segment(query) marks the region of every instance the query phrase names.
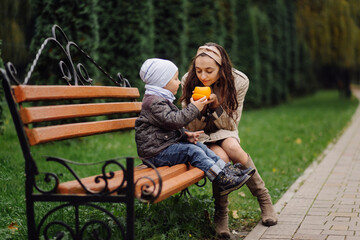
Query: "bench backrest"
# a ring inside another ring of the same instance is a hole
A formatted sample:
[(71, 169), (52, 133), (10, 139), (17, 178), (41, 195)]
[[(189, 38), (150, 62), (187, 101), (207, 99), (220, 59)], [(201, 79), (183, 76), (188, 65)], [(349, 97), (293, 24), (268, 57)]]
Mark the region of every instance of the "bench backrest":
[[(92, 86), (24, 86), (20, 85), (13, 87), (13, 95), (15, 100), (19, 105), (19, 112), (21, 120), (24, 125), (25, 132), (30, 145), (35, 145), (53, 141), (85, 136), (114, 131), (134, 128), (135, 121), (136, 117), (129, 117), (118, 119), (111, 119), (98, 121), (84, 122), (77, 121), (73, 123), (59, 124), (51, 124), (56, 120), (64, 120), (73, 119), (88, 120), (84, 117), (103, 116), (114, 114), (137, 113), (141, 111), (141, 102), (122, 102), (74, 103), (68, 102), (57, 105), (46, 105), (54, 100), (58, 101), (80, 99), (101, 99), (134, 100), (140, 96), (137, 88), (114, 87)], [(22, 106), (26, 103), (40, 101), (46, 104), (41, 106)], [(50, 125), (43, 127), (29, 127), (34, 123), (39, 123), (47, 121)]]

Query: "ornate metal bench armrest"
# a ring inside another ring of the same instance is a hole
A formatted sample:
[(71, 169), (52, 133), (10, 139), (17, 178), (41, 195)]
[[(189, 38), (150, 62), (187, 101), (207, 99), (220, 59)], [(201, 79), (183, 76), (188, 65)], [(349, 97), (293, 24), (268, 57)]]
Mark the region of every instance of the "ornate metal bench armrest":
[[(158, 188), (157, 190), (157, 185), (153, 178), (148, 177), (150, 176), (145, 176), (138, 178), (134, 184), (135, 188), (139, 185), (141, 190), (141, 194), (139, 200), (143, 202), (149, 203), (153, 203), (159, 196), (161, 192), (162, 188), (162, 178), (159, 172), (155, 166), (153, 164), (146, 160), (141, 160), (149, 167), (150, 167), (156, 172), (158, 179), (159, 185), (158, 183)], [(140, 181), (145, 179), (149, 181), (145, 181), (145, 183), (140, 183), (142, 182)]]
[[(71, 174), (74, 177), (85, 193), (92, 195), (100, 195), (104, 196), (123, 192), (126, 185), (126, 181), (127, 171), (123, 165), (118, 161), (121, 160), (126, 159), (125, 157), (113, 159), (92, 163), (80, 163), (65, 159), (51, 156), (47, 156), (46, 159), (48, 161), (56, 162), (64, 166)], [(158, 185), (155, 180), (148, 176), (141, 176), (137, 178), (134, 184), (134, 189), (139, 188), (141, 192), (139, 200), (143, 202), (148, 202), (152, 203), (158, 198), (161, 192), (162, 186), (162, 180), (161, 176), (159, 172), (154, 165), (150, 163), (145, 160), (146, 165), (154, 170), (157, 176), (158, 180)], [(100, 175), (94, 177), (94, 183), (98, 184), (102, 182), (104, 184), (99, 191), (94, 191), (88, 188), (82, 180), (76, 173), (70, 165), (78, 165), (83, 166), (98, 165), (102, 163), (102, 170)], [(48, 183), (55, 181), (54, 186), (50, 190), (46, 190), (42, 189), (34, 181), (34, 186), (40, 193), (47, 194), (56, 193), (60, 183), (58, 176), (54, 173), (44, 172), (44, 181)], [(109, 191), (109, 181), (118, 178), (113, 171), (105, 171), (109, 165), (114, 165), (120, 168), (121, 171), (123, 171), (123, 177), (119, 179), (119, 183), (115, 189)], [(134, 156), (130, 158), (135, 159)], [(140, 181), (145, 179), (147, 181)]]
[[(106, 171), (106, 168), (110, 165), (115, 165), (121, 169), (125, 175), (122, 176), (126, 176), (127, 171), (123, 165), (117, 161), (125, 158), (125, 157), (113, 159), (92, 163), (80, 163), (57, 157), (47, 156), (46, 159), (47, 161), (51, 161), (59, 163), (65, 167), (72, 174), (76, 180), (87, 194), (98, 195), (109, 195), (113, 193), (118, 192), (123, 188), (126, 181), (125, 177), (122, 178), (118, 186), (113, 191), (108, 191), (109, 180), (113, 179), (115, 175), (113, 171)], [(73, 169), (70, 165), (81, 165), (85, 166), (102, 164), (102, 171), (101, 175), (96, 176), (94, 180), (95, 183), (100, 183), (100, 181), (104, 181), (104, 186), (101, 191), (97, 191), (95, 192), (87, 188), (80, 178)], [(57, 190), (60, 182), (58, 176), (54, 173), (44, 172), (44, 181), (48, 183), (52, 181), (56, 181), (54, 185), (51, 189), (46, 191), (42, 189), (34, 181), (34, 187), (40, 192), (45, 194), (48, 193), (55, 193)]]

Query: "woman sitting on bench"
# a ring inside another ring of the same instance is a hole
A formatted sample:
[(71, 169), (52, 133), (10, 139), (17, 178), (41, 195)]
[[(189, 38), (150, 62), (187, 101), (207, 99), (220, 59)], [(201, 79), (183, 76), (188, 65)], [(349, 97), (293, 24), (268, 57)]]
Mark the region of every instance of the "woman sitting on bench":
[[(204, 130), (205, 133), (200, 135), (199, 140), (205, 144), (224, 160), (228, 162), (232, 161), (236, 166), (241, 164), (241, 168), (246, 169), (250, 167), (257, 169), (249, 154), (244, 151), (240, 144), (238, 128), (243, 108), (244, 101), (249, 85), (249, 79), (245, 74), (233, 68), (229, 56), (223, 47), (214, 43), (209, 43), (199, 47), (187, 73), (182, 77), (183, 93), (181, 100), (183, 107), (187, 107), (191, 102), (192, 92), (195, 86), (204, 86), (211, 87), (212, 91), (210, 98), (211, 104), (207, 104), (204, 108), (200, 117), (196, 119), (186, 126), (190, 131)], [(257, 197), (261, 210), (263, 226), (271, 226), (277, 224), (277, 219), (268, 190), (265, 186), (266, 185), (257, 171), (247, 183), (247, 185), (253, 195)], [(215, 200), (215, 214), (214, 221), (216, 225), (216, 232), (223, 237), (230, 237), (230, 232), (228, 226), (228, 201), (227, 196), (222, 196), (219, 192), (218, 186), (213, 183), (213, 193)]]

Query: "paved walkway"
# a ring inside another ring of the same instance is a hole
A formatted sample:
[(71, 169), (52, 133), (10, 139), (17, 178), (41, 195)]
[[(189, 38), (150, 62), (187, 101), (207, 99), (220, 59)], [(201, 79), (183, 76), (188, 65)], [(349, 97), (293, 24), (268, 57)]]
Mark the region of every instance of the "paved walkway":
[[(293, 240), (360, 240), (360, 125), (360, 107), (358, 107), (350, 124), (340, 138), (326, 149), (321, 160), (313, 163), (274, 206), (279, 215), (279, 220), (277, 225), (270, 227), (263, 227), (260, 222), (246, 237), (245, 240), (283, 240), (281, 239)], [(352, 93), (360, 99), (360, 89), (354, 89)]]

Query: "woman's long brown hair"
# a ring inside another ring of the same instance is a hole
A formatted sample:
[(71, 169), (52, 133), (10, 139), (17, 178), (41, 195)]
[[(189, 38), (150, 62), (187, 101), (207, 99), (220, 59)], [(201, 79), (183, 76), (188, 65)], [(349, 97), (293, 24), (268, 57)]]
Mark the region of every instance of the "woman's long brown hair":
[[(221, 99), (219, 99), (221, 105), (230, 117), (236, 118), (236, 110), (238, 107), (237, 97), (234, 78), (232, 71), (232, 64), (230, 59), (227, 53), (223, 47), (215, 43), (206, 43), (205, 46), (213, 46), (217, 47), (221, 54), (222, 62), (219, 71), (219, 79), (213, 84), (219, 84)], [(192, 95), (192, 91), (194, 90), (195, 86), (204, 86), (198, 78), (196, 74), (195, 64), (196, 56), (193, 59), (188, 71), (188, 74), (183, 87), (182, 91), (182, 95), (180, 99), (180, 103), (184, 101), (187, 105), (190, 103), (190, 99)], [(202, 57), (202, 54), (198, 55)], [(204, 54), (204, 52), (203, 55), (208, 56)]]

